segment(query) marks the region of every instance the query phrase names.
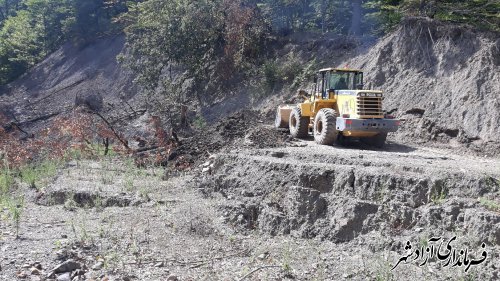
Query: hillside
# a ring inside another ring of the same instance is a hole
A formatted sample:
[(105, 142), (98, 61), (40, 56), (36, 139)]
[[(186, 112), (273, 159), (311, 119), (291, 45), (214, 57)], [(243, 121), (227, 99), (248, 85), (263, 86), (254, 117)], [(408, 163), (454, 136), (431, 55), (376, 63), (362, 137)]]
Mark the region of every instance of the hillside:
[[(139, 77), (116, 60), (131, 47), (124, 36), (104, 37), (83, 47), (68, 42), (20, 78), (1, 89), (0, 101), (2, 144), (8, 150), (0, 154), (3, 165), (0, 175), (0, 217), (5, 218), (0, 225), (0, 280), (386, 280), (497, 280), (500, 273), (498, 265), (500, 249), (500, 128), (500, 41), (497, 34), (428, 19), (405, 19), (397, 29), (381, 38), (310, 32), (286, 34), (266, 45), (266, 52), (249, 65), (246, 74), (224, 77), (211, 70), (228, 64), (224, 58), (208, 61), (202, 87), (186, 76), (188, 71), (177, 62), (152, 69), (163, 81), (148, 91), (132, 82)], [(385, 91), (384, 108), (403, 120), (401, 130), (390, 135), (386, 147), (378, 148), (355, 141), (344, 146), (316, 144), (311, 136), (299, 140), (272, 125), (277, 104), (297, 100), (297, 89), (311, 89), (311, 73), (322, 66), (359, 67), (366, 71), (366, 87)], [(424, 253), (438, 251), (440, 243), (449, 244), (447, 257)], [(168, 82), (183, 80), (179, 91)], [(187, 124), (179, 124), (181, 112), (186, 113)], [(200, 92), (208, 94), (206, 99), (195, 101)], [(222, 80), (227, 88), (217, 88)], [(400, 260), (406, 256), (413, 261)]]
[(453, 146), (464, 144), (478, 151), (484, 150), (495, 154), (499, 151), (498, 135), (500, 131), (500, 41), (497, 33), (479, 33), (466, 28), (453, 26), (423, 19), (414, 19), (403, 22), (397, 31), (384, 38), (366, 53), (350, 61), (349, 64), (365, 70), (368, 87), (382, 89), (386, 92), (385, 106), (388, 111), (396, 112), (406, 120), (404, 129), (397, 133), (396, 140), (411, 139), (418, 142), (424, 142), (434, 140), (443, 140)]

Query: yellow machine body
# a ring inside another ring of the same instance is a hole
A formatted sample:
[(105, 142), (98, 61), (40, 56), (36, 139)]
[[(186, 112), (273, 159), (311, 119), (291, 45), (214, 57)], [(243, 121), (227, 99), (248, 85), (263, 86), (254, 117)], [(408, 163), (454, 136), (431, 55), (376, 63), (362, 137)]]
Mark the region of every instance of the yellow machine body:
[[(335, 126), (336, 132), (329, 131), (328, 134), (333, 134), (345, 137), (352, 137), (369, 139), (375, 137), (378, 144), (383, 143), (388, 132), (395, 132), (398, 128), (400, 122), (385, 114), (382, 108), (383, 94), (381, 90), (363, 90), (363, 74), (362, 70), (351, 69), (327, 68), (319, 71), (314, 81), (309, 97), (303, 95), (304, 102), (294, 105), (283, 105), (278, 108), (276, 122), (276, 127), (281, 128), (290, 127), (291, 131), (296, 132), (297, 120), (301, 120), (301, 128), (307, 125), (309, 133), (312, 130), (314, 135), (320, 135), (318, 139), (320, 143), (332, 140), (332, 136), (321, 137), (320, 131), (323, 126), (315, 127), (315, 121), (318, 114), (326, 114), (326, 108), (330, 117), (331, 126)], [(304, 136), (306, 132), (302, 128), (300, 135)], [(294, 107), (299, 110), (294, 114)], [(319, 119), (326, 121), (323, 116)], [(304, 119), (308, 118), (309, 123)]]

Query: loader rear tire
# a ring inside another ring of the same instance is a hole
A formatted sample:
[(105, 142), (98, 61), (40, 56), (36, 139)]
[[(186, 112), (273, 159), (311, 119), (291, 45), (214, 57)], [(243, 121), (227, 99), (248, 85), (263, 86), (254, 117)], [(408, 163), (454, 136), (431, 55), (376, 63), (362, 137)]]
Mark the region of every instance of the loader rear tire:
[(292, 137), (297, 138), (304, 138), (308, 136), (310, 119), (309, 117), (303, 117), (301, 113), (301, 108), (297, 107), (292, 110), (290, 114), (289, 123), (290, 133)]
[(278, 128), (288, 128), (288, 123), (282, 119), (281, 111), (280, 108), (278, 108), (276, 114), (275, 123), (275, 127)]
[(314, 138), (316, 143), (324, 145), (331, 145), (335, 143), (338, 136), (338, 132), (336, 128), (336, 114), (335, 110), (328, 108), (323, 108), (316, 114), (313, 131), (314, 133)]
[(385, 144), (387, 136), (387, 133), (380, 133), (376, 135), (376, 136), (364, 138), (361, 138), (361, 142), (378, 148), (382, 148)]

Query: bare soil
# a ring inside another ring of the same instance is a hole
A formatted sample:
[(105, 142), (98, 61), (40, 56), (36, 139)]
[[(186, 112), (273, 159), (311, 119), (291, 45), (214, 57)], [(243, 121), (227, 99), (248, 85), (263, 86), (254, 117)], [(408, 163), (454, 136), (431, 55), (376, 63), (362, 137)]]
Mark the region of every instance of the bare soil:
[[(29, 280), (45, 280), (63, 275), (50, 273), (60, 263), (72, 258), (82, 269), (71, 271), (77, 280), (161, 280), (177, 277), (181, 280), (239, 280), (254, 270), (248, 280), (336, 280), (340, 279), (369, 280), (413, 279), (452, 280), (475, 277), (480, 280), (497, 280), (499, 275), (498, 261), (500, 253), (500, 213), (485, 206), (478, 198), (486, 198), (498, 202), (500, 171), (500, 159), (455, 155), (452, 151), (405, 145), (393, 142), (384, 150), (377, 150), (354, 143), (347, 147), (318, 146), (311, 140), (300, 141), (294, 140), (276, 148), (232, 148), (224, 149), (190, 172), (162, 181), (163, 169), (138, 169), (129, 160), (106, 158), (98, 161), (80, 160), (68, 163), (42, 192), (20, 184), (18, 192), (26, 195), (26, 205), (21, 221), (20, 238), (16, 239), (13, 226), (3, 222), (0, 226), (1, 280), (10, 280), (25, 276)], [(471, 257), (480, 258), (481, 243), (485, 243), (488, 256), (485, 262), (464, 273), (464, 267), (443, 267), (443, 262), (433, 259), (421, 267), (413, 263), (400, 265), (394, 270), (390, 270), (405, 252), (403, 248), (407, 240), (417, 246), (430, 237), (438, 236), (448, 239), (457, 235), (456, 248), (469, 248)], [(32, 267), (41, 264), (41, 275), (34, 275)]]

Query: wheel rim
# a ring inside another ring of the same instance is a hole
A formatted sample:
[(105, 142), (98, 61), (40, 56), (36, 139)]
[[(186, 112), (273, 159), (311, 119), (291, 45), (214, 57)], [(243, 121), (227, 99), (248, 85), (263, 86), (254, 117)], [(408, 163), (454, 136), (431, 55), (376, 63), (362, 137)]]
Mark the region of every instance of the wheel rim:
[(294, 118), (291, 118), (291, 126), (292, 128), (296, 128), (297, 124), (297, 121), (294, 115)]
[(316, 133), (317, 135), (321, 135), (321, 134), (323, 130), (323, 122), (320, 120), (319, 119), (316, 123)]

